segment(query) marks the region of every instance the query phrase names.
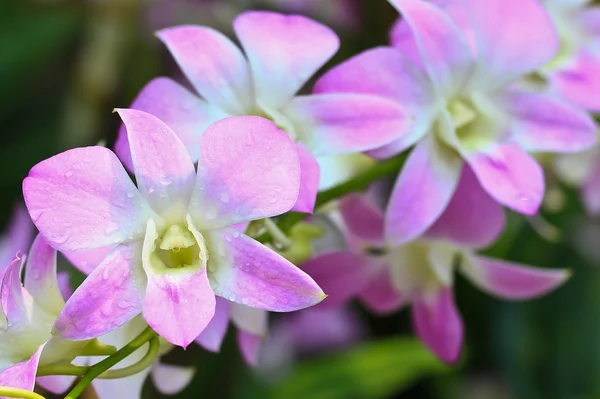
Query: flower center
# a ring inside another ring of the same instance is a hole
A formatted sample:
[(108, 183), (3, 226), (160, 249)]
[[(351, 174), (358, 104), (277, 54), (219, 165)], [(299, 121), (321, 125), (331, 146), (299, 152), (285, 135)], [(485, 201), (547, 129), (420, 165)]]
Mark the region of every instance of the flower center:
[(277, 110), (263, 104), (257, 104), (256, 109), (253, 115), (262, 117), (271, 121), (280, 129), (285, 131), (295, 143), (298, 139), (298, 137), (291, 121), (284, 115)]
[(156, 231), (156, 226), (153, 220), (149, 220), (144, 242), (143, 255), (144, 268), (149, 268), (156, 273), (164, 273), (175, 272), (179, 270), (197, 269), (203, 266), (208, 259), (208, 255), (202, 234), (196, 230), (188, 216), (187, 225), (181, 224), (172, 224), (161, 232)]

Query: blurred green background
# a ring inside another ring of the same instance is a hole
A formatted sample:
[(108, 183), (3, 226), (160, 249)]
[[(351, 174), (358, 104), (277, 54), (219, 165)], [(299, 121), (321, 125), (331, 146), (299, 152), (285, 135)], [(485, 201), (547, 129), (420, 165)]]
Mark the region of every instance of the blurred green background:
[[(562, 232), (559, 242), (544, 240), (523, 217), (511, 215), (508, 230), (489, 253), (515, 261), (546, 267), (569, 267), (575, 274), (565, 286), (544, 298), (527, 303), (505, 303), (485, 295), (459, 277), (456, 289), (457, 302), (466, 325), (466, 346), (461, 363), (453, 367), (442, 366), (412, 337), (407, 310), (390, 317), (374, 318), (357, 306), (357, 310), (370, 332), (362, 342), (343, 352), (316, 354), (295, 365), (288, 374), (274, 381), (248, 369), (240, 359), (232, 327), (221, 354), (213, 355), (196, 347), (171, 353), (166, 361), (195, 365), (198, 370), (192, 384), (176, 397), (181, 398), (367, 399), (374, 398), (454, 399), (600, 399), (600, 225), (585, 216), (575, 192), (565, 189), (567, 204), (560, 212), (543, 215)], [(111, 109), (128, 106), (137, 92), (154, 76), (164, 75), (182, 79), (179, 71), (160, 42), (152, 34), (157, 29), (183, 23), (205, 24), (231, 34), (231, 22), (237, 13), (249, 9), (271, 9), (303, 12), (333, 27), (342, 39), (342, 47), (329, 66), (367, 48), (384, 44), (396, 13), (384, 0), (212, 0), (165, 0), (161, 1), (119, 0), (62, 1), (56, 0), (0, 0), (0, 125), (3, 132), (0, 150), (0, 221), (5, 225), (15, 204), (21, 201), (21, 182), (34, 163), (74, 146), (91, 145), (103, 142), (110, 146), (115, 138), (119, 122)], [(144, 396), (160, 397), (148, 382)]]

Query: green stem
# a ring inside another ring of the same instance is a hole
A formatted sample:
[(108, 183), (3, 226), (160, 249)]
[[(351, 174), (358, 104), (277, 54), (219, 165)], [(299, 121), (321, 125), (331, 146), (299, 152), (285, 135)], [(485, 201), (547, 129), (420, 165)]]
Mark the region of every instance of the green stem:
[(278, 244), (280, 248), (284, 250), (288, 249), (292, 246), (292, 242), (272, 219), (266, 218), (264, 221), (264, 225), (267, 231), (270, 235), (274, 243)]
[(39, 367), (36, 376), (38, 377), (54, 375), (65, 375), (81, 377), (89, 370), (89, 367), (81, 366), (77, 366), (68, 364), (66, 365), (55, 365), (45, 366)]
[(88, 372), (84, 375), (78, 383), (69, 393), (64, 399), (75, 399), (79, 397), (90, 383), (96, 378), (121, 361), (130, 355), (142, 346), (157, 336), (157, 333), (150, 327), (148, 327), (128, 344), (114, 354), (100, 362), (89, 368)]
[(45, 399), (44, 397), (32, 391), (27, 390), (18, 388), (6, 387), (0, 387), (0, 397), (18, 398), (25, 399)]
[[(398, 173), (404, 163), (407, 155), (404, 153), (381, 162), (359, 175), (345, 182), (326, 190), (319, 192), (316, 199), (315, 208), (316, 209), (334, 200), (344, 196), (350, 193), (364, 190), (373, 182), (381, 178)], [(287, 233), (296, 224), (305, 218), (307, 215), (303, 213), (290, 212), (277, 219), (277, 225), (282, 232)], [(274, 239), (268, 231), (255, 239), (262, 243), (270, 242)]]
[(98, 376), (97, 378), (102, 379), (115, 379), (124, 378), (141, 372), (147, 368), (152, 365), (158, 355), (159, 351), (159, 341), (158, 337), (153, 337), (149, 342), (149, 346), (148, 351), (144, 357), (138, 362), (130, 366), (115, 370), (110, 370), (106, 371)]

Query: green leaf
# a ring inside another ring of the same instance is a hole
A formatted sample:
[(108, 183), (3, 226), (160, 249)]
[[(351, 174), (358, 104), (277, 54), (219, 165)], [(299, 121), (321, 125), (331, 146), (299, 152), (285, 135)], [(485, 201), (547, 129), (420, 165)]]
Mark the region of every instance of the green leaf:
[(444, 365), (436, 358), (416, 338), (396, 337), (364, 344), (353, 349), (302, 363), (293, 370), (291, 376), (275, 389), (270, 398), (275, 399), (373, 399), (384, 398), (406, 389), (422, 378), (447, 372), (450, 368)]

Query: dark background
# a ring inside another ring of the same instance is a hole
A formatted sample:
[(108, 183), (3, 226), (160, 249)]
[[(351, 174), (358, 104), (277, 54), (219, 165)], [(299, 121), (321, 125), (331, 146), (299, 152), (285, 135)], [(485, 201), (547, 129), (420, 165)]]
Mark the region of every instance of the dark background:
[[(511, 215), (508, 230), (489, 253), (512, 260), (545, 267), (569, 267), (575, 273), (569, 282), (553, 294), (528, 303), (506, 303), (487, 296), (459, 277), (456, 284), (457, 303), (466, 325), (466, 345), (460, 365), (448, 368), (439, 364), (412, 338), (407, 310), (387, 318), (373, 318), (356, 306), (370, 333), (362, 342), (344, 352), (321, 354), (306, 359), (277, 381), (271, 382), (245, 367), (239, 356), (232, 327), (221, 354), (210, 354), (196, 347), (175, 351), (166, 358), (171, 362), (197, 365), (195, 380), (177, 398), (276, 398), (359, 399), (363, 398), (466, 399), (585, 399), (600, 398), (600, 263), (599, 259), (600, 227), (584, 214), (575, 191), (565, 189), (568, 204), (559, 212), (543, 216), (562, 231), (559, 242), (545, 241), (522, 217)], [(205, 24), (231, 34), (231, 22), (237, 13), (249, 9), (276, 9), (289, 11), (300, 4), (307, 14), (333, 27), (342, 39), (342, 47), (329, 66), (369, 47), (386, 44), (388, 31), (397, 13), (383, 0), (310, 0), (302, 2), (289, 0), (237, 1), (166, 0), (162, 1), (121, 0), (71, 1), (47, 0), (0, 0), (0, 128), (2, 132), (0, 151), (0, 224), (6, 224), (14, 206), (21, 201), (21, 181), (35, 163), (73, 146), (94, 145), (101, 141), (110, 146), (114, 140), (119, 122), (112, 108), (127, 107), (146, 82), (158, 75), (182, 78), (163, 45), (152, 35), (155, 29), (186, 23)], [(144, 395), (158, 396), (148, 382)]]

